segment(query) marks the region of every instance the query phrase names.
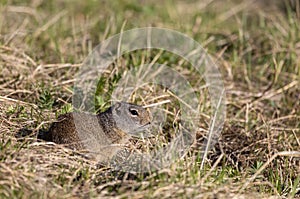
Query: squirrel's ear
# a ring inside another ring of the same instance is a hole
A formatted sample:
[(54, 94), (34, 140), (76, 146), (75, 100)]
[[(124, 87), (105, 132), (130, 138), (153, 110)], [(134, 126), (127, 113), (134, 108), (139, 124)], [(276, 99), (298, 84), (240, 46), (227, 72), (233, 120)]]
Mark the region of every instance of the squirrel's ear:
[(115, 102), (114, 109), (116, 112), (120, 112), (120, 108), (122, 104), (120, 103), (122, 102), (117, 102), (116, 104)]

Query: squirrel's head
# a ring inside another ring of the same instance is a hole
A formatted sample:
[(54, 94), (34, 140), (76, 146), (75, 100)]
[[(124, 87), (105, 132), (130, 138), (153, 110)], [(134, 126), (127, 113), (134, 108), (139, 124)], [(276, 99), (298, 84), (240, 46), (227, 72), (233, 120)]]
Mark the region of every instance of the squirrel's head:
[(130, 134), (144, 129), (150, 124), (151, 120), (151, 114), (144, 108), (140, 106), (128, 103), (122, 102), (117, 102), (112, 108), (112, 114), (114, 119), (116, 123), (117, 128), (118, 128), (123, 131)]

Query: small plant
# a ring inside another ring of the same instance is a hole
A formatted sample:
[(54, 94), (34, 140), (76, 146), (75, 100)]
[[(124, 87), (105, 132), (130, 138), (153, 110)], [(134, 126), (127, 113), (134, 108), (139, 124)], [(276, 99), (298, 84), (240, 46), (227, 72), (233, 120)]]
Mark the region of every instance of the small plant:
[(58, 115), (60, 115), (68, 113), (73, 111), (73, 109), (72, 104), (68, 103), (66, 104), (57, 112), (56, 116), (58, 117)]
[(49, 89), (43, 89), (38, 99), (38, 104), (39, 108), (44, 109), (52, 109), (53, 105), (55, 101)]

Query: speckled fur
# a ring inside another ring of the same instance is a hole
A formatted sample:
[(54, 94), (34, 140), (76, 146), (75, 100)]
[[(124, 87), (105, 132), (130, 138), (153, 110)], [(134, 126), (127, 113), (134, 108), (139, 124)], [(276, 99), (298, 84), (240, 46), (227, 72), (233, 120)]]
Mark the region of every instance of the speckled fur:
[[(94, 115), (86, 113), (68, 113), (60, 116), (57, 121), (50, 126), (49, 131), (38, 136), (38, 138), (54, 142), (59, 144), (63, 144), (71, 148), (79, 150), (87, 150), (99, 161), (104, 162), (108, 161), (120, 148), (120, 144), (124, 144), (129, 140), (131, 131), (144, 128), (148, 124), (150, 124), (151, 116), (147, 110), (140, 106), (123, 102), (119, 102), (106, 111), (97, 115)], [(138, 113), (138, 116), (135, 115), (131, 115), (130, 110), (135, 109)]]

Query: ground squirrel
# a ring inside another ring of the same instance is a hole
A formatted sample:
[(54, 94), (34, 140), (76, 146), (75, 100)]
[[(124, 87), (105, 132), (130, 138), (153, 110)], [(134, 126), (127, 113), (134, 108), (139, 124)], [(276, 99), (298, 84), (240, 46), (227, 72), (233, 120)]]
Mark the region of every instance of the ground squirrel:
[(151, 115), (146, 109), (140, 106), (123, 102), (117, 102), (106, 111), (95, 115), (84, 113), (75, 112), (69, 113), (59, 116), (58, 120), (51, 125), (48, 131), (39, 132), (37, 137), (42, 140), (54, 142), (58, 144), (63, 144), (78, 150), (86, 150), (94, 156), (98, 162), (108, 162), (117, 152), (120, 148), (120, 144), (126, 143), (129, 139), (131, 134), (135, 133), (135, 132), (144, 130), (151, 122)]

